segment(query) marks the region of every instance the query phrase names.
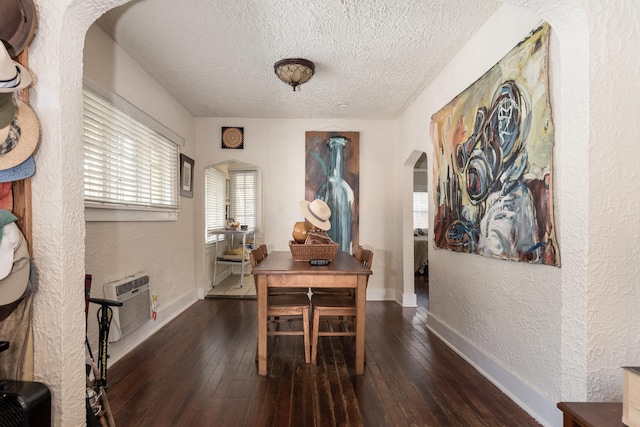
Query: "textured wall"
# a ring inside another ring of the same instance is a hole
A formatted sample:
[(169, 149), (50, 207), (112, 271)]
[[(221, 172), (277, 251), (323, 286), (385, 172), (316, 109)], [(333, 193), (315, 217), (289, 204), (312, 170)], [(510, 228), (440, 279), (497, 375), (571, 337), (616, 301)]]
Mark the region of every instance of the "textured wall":
[(48, 385), (52, 392), (53, 426), (82, 426), (85, 421), (84, 336), (84, 302), (83, 295), (84, 265), (84, 230), (82, 174), (82, 146), (81, 131), (82, 99), (80, 90), (82, 82), (82, 44), (87, 27), (108, 8), (124, 3), (124, 0), (107, 0), (99, 2), (60, 0), (38, 1), (39, 24), (36, 36), (30, 48), (29, 63), (36, 80), (31, 92), (31, 102), (41, 122), (41, 141), (36, 156), (37, 171), (32, 180), (34, 260), (38, 269), (38, 292), (35, 297), (33, 314), (35, 379)]
[(589, 399), (596, 400), (605, 399), (620, 400), (622, 389), (622, 374), (620, 366), (640, 366), (640, 255), (638, 237), (640, 233), (640, 171), (635, 161), (640, 157), (640, 114), (637, 107), (640, 91), (640, 4), (633, 0), (614, 2), (594, 0), (586, 2), (590, 18), (589, 30), (592, 43), (590, 48), (591, 94), (590, 128), (589, 193), (588, 227), (589, 239), (588, 340), (588, 369)]

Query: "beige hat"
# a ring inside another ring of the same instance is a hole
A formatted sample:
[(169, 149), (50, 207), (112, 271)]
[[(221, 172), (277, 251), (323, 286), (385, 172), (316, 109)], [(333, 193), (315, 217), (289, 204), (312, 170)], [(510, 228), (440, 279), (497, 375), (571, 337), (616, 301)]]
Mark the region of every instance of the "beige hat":
[(331, 215), (331, 211), (328, 205), (322, 200), (316, 199), (310, 202), (305, 200), (300, 202), (300, 209), (307, 220), (312, 224), (318, 228), (325, 231), (331, 229), (331, 224), (329, 220)]
[(30, 85), (32, 80), (29, 71), (22, 65), (12, 59), (4, 44), (0, 42), (0, 93), (15, 92), (25, 88)]
[[(10, 124), (3, 128), (0, 128), (0, 170), (4, 170), (12, 168), (22, 163), (32, 155), (36, 148), (39, 141), (40, 133), (39, 124), (36, 116), (32, 109), (26, 104), (20, 100), (15, 99), (16, 105), (16, 112), (15, 117)], [(0, 117), (2, 112), (0, 110)]]
[(30, 43), (34, 37), (37, 25), (37, 18), (36, 7), (33, 0), (2, 0), (0, 3), (0, 39), (6, 47), (9, 53), (13, 57), (17, 57)]
[(28, 286), (31, 266), (27, 243), (22, 233), (18, 230), (19, 236), (19, 242), (13, 254), (13, 261), (11, 271), (4, 279), (0, 280), (0, 306), (10, 304), (21, 298)]

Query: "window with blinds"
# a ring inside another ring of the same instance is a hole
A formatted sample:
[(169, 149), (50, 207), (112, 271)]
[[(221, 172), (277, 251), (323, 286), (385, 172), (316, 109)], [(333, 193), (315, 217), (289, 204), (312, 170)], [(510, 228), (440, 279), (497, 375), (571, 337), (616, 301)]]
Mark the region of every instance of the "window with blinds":
[(126, 209), (175, 210), (179, 209), (178, 186), (178, 147), (176, 143), (115, 106), (113, 104), (85, 88), (83, 91), (84, 101), (83, 125), (84, 129), (84, 196), (86, 205)]
[(414, 191), (413, 194), (413, 228), (416, 229), (416, 228), (427, 229), (428, 227), (428, 192)]
[(214, 243), (218, 237), (223, 241), (224, 235), (210, 235), (211, 230), (225, 227), (225, 206), (226, 178), (223, 173), (212, 167), (205, 169), (205, 243)]
[(242, 225), (246, 224), (250, 228), (261, 228), (261, 223), (262, 209), (261, 204), (262, 192), (260, 171), (256, 170), (229, 170), (230, 186), (230, 214), (233, 219)]

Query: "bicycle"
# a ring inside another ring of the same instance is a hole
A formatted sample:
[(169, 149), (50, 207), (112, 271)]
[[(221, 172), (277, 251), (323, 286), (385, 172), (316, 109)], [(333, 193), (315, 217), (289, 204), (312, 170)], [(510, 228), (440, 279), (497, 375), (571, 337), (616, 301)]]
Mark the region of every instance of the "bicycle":
[(107, 374), (108, 342), (109, 330), (113, 314), (112, 307), (118, 307), (124, 304), (120, 302), (101, 298), (91, 298), (90, 293), (92, 277), (90, 274), (85, 274), (85, 319), (87, 323), (89, 302), (100, 305), (97, 314), (99, 329), (99, 339), (98, 362), (96, 363), (87, 335), (85, 333), (85, 342), (89, 357), (89, 361), (86, 365), (86, 395), (87, 427), (116, 427), (107, 395)]

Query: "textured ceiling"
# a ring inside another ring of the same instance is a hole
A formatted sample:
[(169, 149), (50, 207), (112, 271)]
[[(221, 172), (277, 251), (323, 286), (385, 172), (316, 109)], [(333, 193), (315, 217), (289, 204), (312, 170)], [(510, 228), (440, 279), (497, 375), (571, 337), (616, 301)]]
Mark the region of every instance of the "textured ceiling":
[[(196, 117), (309, 118), (394, 119), (409, 105), (459, 49), (498, 7), (499, 3), (493, 0), (170, 0), (138, 0), (111, 11), (99, 19), (98, 24), (184, 106)], [(272, 66), (277, 60), (290, 57), (303, 57), (315, 63), (315, 75), (295, 92), (275, 76)]]

